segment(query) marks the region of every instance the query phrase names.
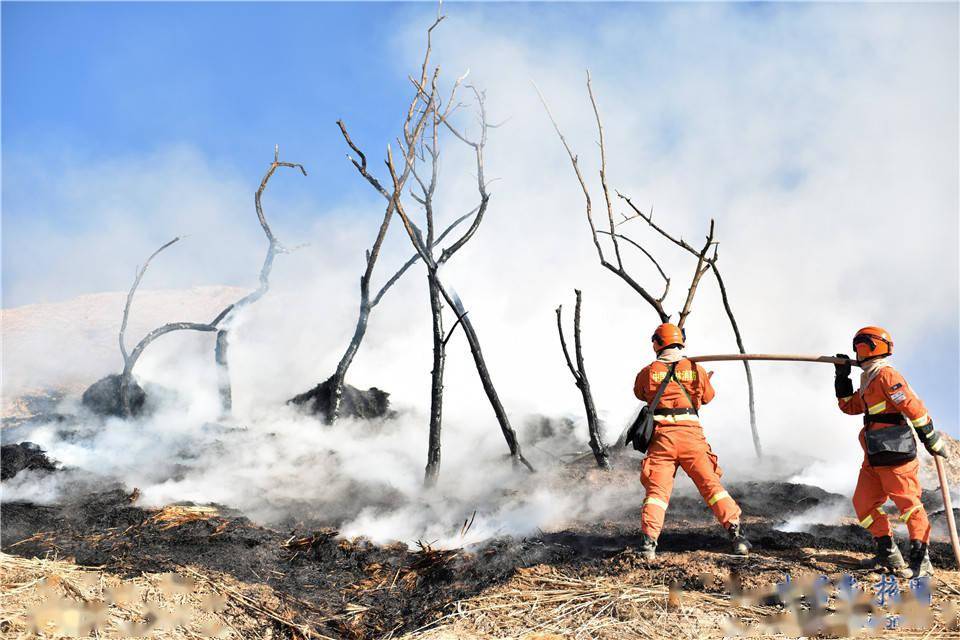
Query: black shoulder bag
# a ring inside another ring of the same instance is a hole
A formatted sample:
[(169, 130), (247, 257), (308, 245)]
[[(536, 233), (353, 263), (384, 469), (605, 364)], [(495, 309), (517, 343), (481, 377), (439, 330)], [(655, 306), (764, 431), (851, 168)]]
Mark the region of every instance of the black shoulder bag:
[[(864, 441), (868, 463), (875, 467), (900, 465), (911, 461), (917, 457), (917, 450), (914, 429), (908, 425), (902, 414), (896, 413), (864, 414)], [(874, 424), (882, 424), (890, 426), (870, 428)]]
[(627, 432), (624, 443), (625, 448), (629, 443), (636, 451), (646, 452), (652, 439), (655, 426), (654, 417), (654, 412), (664, 392), (666, 387), (673, 378), (677, 362), (671, 364), (652, 401), (643, 407)]

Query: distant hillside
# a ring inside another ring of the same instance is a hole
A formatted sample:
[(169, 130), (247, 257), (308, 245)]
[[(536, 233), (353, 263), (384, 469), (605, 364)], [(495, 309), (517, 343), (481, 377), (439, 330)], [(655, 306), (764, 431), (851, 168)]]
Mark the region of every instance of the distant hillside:
[[(0, 331), (2, 335), (2, 379), (3, 413), (7, 414), (15, 397), (25, 392), (52, 387), (73, 391), (80, 390), (100, 376), (120, 369), (122, 363), (118, 343), (118, 333), (127, 292), (107, 292), (81, 296), (61, 302), (26, 305), (0, 311)], [(243, 288), (221, 286), (208, 286), (182, 290), (140, 290), (137, 294), (127, 330), (129, 349), (147, 332), (162, 323), (174, 321), (209, 321), (223, 308), (247, 292)]]

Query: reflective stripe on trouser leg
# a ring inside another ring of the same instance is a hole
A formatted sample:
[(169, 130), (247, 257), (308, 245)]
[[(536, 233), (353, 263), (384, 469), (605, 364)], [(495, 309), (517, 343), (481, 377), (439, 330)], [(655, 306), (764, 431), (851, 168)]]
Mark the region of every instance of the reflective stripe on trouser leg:
[(860, 470), (856, 487), (852, 499), (854, 510), (859, 523), (870, 532), (873, 537), (880, 537), (890, 535), (890, 524), (886, 514), (882, 511), (882, 507), (889, 497), (883, 486), (878, 469), (863, 463)]
[(649, 496), (644, 500), (644, 506), (651, 505), (658, 506), (665, 510), (668, 508), (668, 503), (660, 499), (655, 497)]
[(875, 537), (890, 535), (890, 527), (888, 517), (881, 505), (875, 508), (862, 518), (860, 519), (859, 524), (866, 529)]
[(906, 523), (910, 539), (928, 542), (931, 528), (926, 511), (921, 503), (917, 503), (903, 510), (898, 519)]
[(714, 505), (720, 500), (726, 498), (730, 498), (729, 493), (725, 490), (723, 490), (714, 494), (708, 501), (708, 505), (712, 507)]
[(910, 517), (919, 509), (922, 507), (922, 504), (916, 504), (903, 512), (899, 517), (900, 520), (905, 523), (909, 521)]
[(896, 505), (901, 515), (900, 520), (906, 523), (910, 539), (928, 542), (930, 534), (930, 524), (926, 511), (923, 507), (921, 501), (922, 490), (920, 484), (918, 474), (919, 462), (915, 460), (908, 463), (894, 467), (877, 467), (877, 473), (882, 482), (884, 490)]

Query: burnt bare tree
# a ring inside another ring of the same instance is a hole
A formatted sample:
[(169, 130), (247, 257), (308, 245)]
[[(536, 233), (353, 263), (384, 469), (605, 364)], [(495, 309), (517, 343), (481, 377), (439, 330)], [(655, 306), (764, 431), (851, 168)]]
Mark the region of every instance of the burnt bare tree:
[(232, 394), (229, 369), (229, 359), (228, 354), (230, 325), (240, 311), (259, 300), (268, 292), (270, 285), (270, 277), (276, 256), (291, 251), (277, 239), (266, 218), (262, 204), (262, 197), (272, 176), (281, 167), (297, 169), (306, 177), (307, 173), (303, 165), (279, 160), (279, 145), (274, 148), (274, 158), (263, 178), (255, 194), (255, 207), (258, 219), (268, 242), (268, 246), (260, 271), (258, 288), (241, 298), (231, 305), (223, 319), (223, 327), (218, 330), (215, 345), (215, 359), (217, 367), (217, 381), (222, 414), (229, 415), (232, 410)]
[[(747, 353), (739, 326), (732, 309), (729, 299), (725, 283), (717, 266), (718, 254), (718, 248), (715, 244), (712, 258), (706, 261), (707, 265), (714, 275), (720, 292), (723, 305), (735, 337), (739, 352), (743, 354)], [(618, 192), (618, 196), (627, 203), (633, 211), (635, 215), (625, 217), (619, 224), (623, 224), (637, 218), (644, 220), (649, 226), (666, 239), (691, 254), (698, 255), (696, 249), (682, 239), (672, 235), (654, 222), (652, 209), (648, 214), (644, 214), (628, 197)], [(744, 359), (743, 364), (748, 387), (748, 398), (751, 432), (755, 451), (758, 457), (762, 457), (762, 450), (757, 425), (755, 402), (755, 391), (750, 363)], [(711, 237), (713, 230), (713, 221), (711, 221)]]
[[(449, 122), (448, 117), (457, 110), (456, 94), (466, 76), (457, 79), (442, 110), (437, 88), (440, 68), (430, 66), (433, 31), (445, 17), (440, 14), (427, 30), (426, 48), (418, 78), (410, 78), (416, 90), (404, 118), (402, 135), (396, 140), (403, 157), (395, 161), (391, 147), (387, 147), (387, 165), (391, 181), (389, 190), (369, 171), (366, 155), (353, 141), (342, 121), (338, 123), (345, 140), (355, 155), (348, 157), (360, 174), (387, 202), (385, 213), (373, 248), (367, 252), (367, 268), (361, 279), (361, 302), (357, 328), (338, 369), (345, 374), (363, 338), (370, 313), (386, 292), (410, 266), (419, 261), (426, 265), (432, 317), (434, 360), (431, 381), (430, 438), (425, 482), (429, 485), (435, 483), (439, 470), (443, 391), (443, 375), (447, 344), (456, 328), (462, 325), (482, 385), (508, 445), (513, 462), (534, 470), (521, 451), (521, 446), (491, 379), (476, 330), (461, 299), (450, 285), (442, 280), (439, 272), (443, 265), (473, 237), (481, 223), (489, 201), (483, 169), (483, 155), (488, 130), (493, 127), (486, 119), (483, 94), (471, 87), (477, 101), (481, 123), (480, 137), (473, 141)], [(457, 218), (441, 233), (437, 233), (434, 205), (440, 149), (438, 142), (441, 130), (446, 130), (472, 149), (477, 162), (477, 184), (480, 201), (475, 208)], [(370, 296), (370, 275), (394, 211), (399, 215), (416, 253), (374, 296)], [(421, 192), (410, 195), (425, 211), (427, 231), (426, 236), (407, 214), (403, 204), (404, 190), (412, 174)], [(472, 217), (472, 223), (458, 238), (442, 249), (440, 244), (454, 228)], [(457, 315), (450, 332), (445, 333), (443, 326), (443, 302)], [(429, 156), (429, 178), (416, 171), (418, 161), (424, 164)]]
[(132, 416), (134, 412), (131, 402), (130, 390), (133, 379), (133, 369), (146, 348), (156, 339), (173, 331), (190, 330), (204, 332), (215, 332), (219, 323), (233, 310), (234, 304), (227, 307), (208, 323), (182, 322), (167, 323), (152, 330), (137, 343), (132, 351), (127, 352), (125, 337), (130, 312), (135, 294), (150, 263), (156, 256), (180, 240), (179, 236), (163, 245), (151, 254), (142, 266), (137, 269), (134, 281), (128, 293), (123, 313), (118, 339), (124, 366), (120, 375), (119, 392), (119, 401), (121, 414), (126, 417)]
[[(443, 334), (441, 299), (453, 310), (468, 342), (480, 380), (510, 450), (510, 456), (515, 465), (524, 465), (533, 472), (533, 466), (522, 456), (521, 446), (491, 379), (476, 329), (460, 297), (452, 287), (440, 277), (439, 271), (446, 262), (473, 237), (482, 222), (490, 198), (484, 173), (484, 151), (488, 130), (493, 126), (487, 121), (483, 94), (471, 87), (476, 99), (481, 123), (479, 137), (475, 140), (468, 137), (450, 122), (449, 117), (456, 109), (455, 96), (465, 76), (458, 79), (451, 90), (450, 98), (442, 109), (437, 87), (439, 67), (428, 73), (432, 31), (444, 18), (439, 16), (427, 31), (427, 50), (418, 80), (411, 78), (417, 92), (408, 110), (401, 137), (397, 141), (402, 152), (402, 165), (395, 161), (391, 147), (387, 147), (387, 167), (390, 174), (392, 191), (388, 191), (366, 171), (365, 157), (352, 142), (351, 147), (362, 160), (354, 164), (377, 191), (388, 196), (388, 211), (396, 211), (419, 258), (427, 268), (431, 299), (435, 355), (432, 383), (431, 437), (426, 478), (428, 485), (435, 480), (439, 466), (440, 423), (442, 415), (442, 379), (445, 348), (450, 336)], [(418, 159), (418, 150), (431, 156), (431, 183), (435, 189), (436, 156), (440, 151), (433, 144), (441, 126), (473, 150), (476, 159), (477, 181), (480, 202), (473, 214), (472, 223), (462, 235), (436, 255), (436, 250), (441, 236), (434, 239), (430, 228), (434, 226), (433, 191), (429, 183), (418, 176), (416, 180), (421, 187), (421, 194), (414, 199), (427, 210), (427, 237), (407, 214), (402, 200), (407, 179), (413, 172)], [(425, 143), (422, 138), (428, 122), (432, 125), (430, 143)], [(411, 125), (414, 114), (418, 114), (415, 124)]]
[(590, 446), (598, 466), (604, 469), (610, 469), (609, 455), (600, 433), (599, 422), (586, 371), (582, 351), (580, 322), (581, 314), (582, 294), (580, 290), (575, 289), (576, 301), (574, 316), (574, 346), (576, 362), (576, 367), (571, 359), (565, 338), (562, 321), (562, 305), (557, 307), (556, 312), (558, 332), (561, 346), (566, 363), (582, 396), (587, 420)]
[[(365, 267), (360, 279), (360, 303), (354, 331), (345, 351), (341, 357), (334, 373), (327, 381), (318, 385), (317, 393), (327, 394), (325, 418), (328, 423), (333, 423), (339, 418), (347, 373), (366, 334), (371, 313), (380, 302), (389, 289), (420, 259), (418, 254), (414, 254), (375, 292), (370, 288), (374, 272), (395, 208), (391, 194), (369, 170), (366, 156), (352, 139), (343, 120), (338, 120), (337, 124), (346, 143), (354, 155), (348, 153), (347, 157), (359, 173), (386, 201), (384, 213), (372, 246), (365, 252)], [(418, 110), (422, 100), (417, 89), (407, 108), (403, 126), (403, 135), (409, 149), (414, 150), (430, 116), (430, 112)], [(437, 20), (427, 29), (427, 43), (420, 74), (420, 85), (426, 83), (432, 49), (431, 39), (433, 30), (446, 16), (438, 15)], [(474, 214), (475, 210), (456, 219), (441, 233), (436, 237), (436, 242), (442, 241), (454, 228)], [(407, 182), (413, 167), (413, 163), (407, 163), (399, 179), (401, 190)]]
[[(392, 198), (410, 240), (430, 274), (429, 282), (453, 310), (463, 328), (482, 385), (510, 449), (510, 455), (515, 465), (525, 465), (531, 472), (535, 470), (522, 454), (521, 446), (496, 390), (487, 366), (476, 330), (461, 299), (451, 285), (438, 276), (440, 268), (474, 236), (482, 221), (490, 200), (484, 170), (484, 152), (489, 128), (493, 127), (487, 119), (484, 95), (474, 87), (469, 87), (474, 94), (477, 104), (480, 127), (479, 137), (475, 140), (468, 137), (449, 121), (455, 94), (461, 80), (457, 81), (444, 111), (435, 120), (462, 142), (472, 148), (475, 156), (477, 185), (480, 204), (469, 228), (437, 257), (428, 245), (423, 233), (406, 212), (402, 199), (402, 185), (399, 179), (402, 174), (397, 168), (391, 149), (387, 149), (387, 164), (394, 187)], [(422, 84), (418, 85), (425, 112), (440, 111), (441, 107), (437, 91), (437, 71), (429, 88)], [(401, 144), (407, 164), (415, 162), (416, 156), (408, 145)], [(436, 431), (436, 448), (432, 455), (439, 462), (439, 422)], [(427, 467), (428, 484), (435, 477), (438, 467)], [(419, 202), (423, 205), (426, 199), (420, 198)], [(446, 338), (440, 343), (445, 346)], [(439, 334), (435, 331), (435, 341)]]
[[(544, 97), (537, 87), (537, 92), (549, 118), (570, 160), (586, 202), (585, 208), (592, 239), (601, 265), (616, 275), (636, 292), (653, 308), (661, 322), (668, 322), (672, 315), (665, 310), (664, 302), (669, 291), (671, 280), (651, 253), (639, 243), (617, 230), (618, 226), (637, 217), (642, 218), (663, 237), (696, 257), (697, 261), (684, 303), (678, 315), (678, 325), (681, 329), (692, 310), (692, 305), (699, 283), (707, 271), (713, 271), (720, 288), (725, 310), (733, 328), (741, 354), (745, 350), (738, 326), (732, 311), (724, 284), (717, 267), (718, 253), (718, 244), (715, 238), (715, 222), (711, 220), (703, 248), (698, 250), (682, 239), (672, 235), (653, 222), (652, 212), (645, 214), (631, 202), (628, 197), (617, 192), (618, 196), (631, 207), (636, 215), (630, 216), (623, 215), (619, 223), (615, 220), (613, 203), (607, 181), (604, 129), (588, 70), (586, 77), (586, 85), (597, 127), (600, 156), (599, 177), (605, 205), (607, 230), (598, 229), (593, 217), (592, 202), (588, 187), (579, 167), (578, 157), (572, 150), (560, 129)], [(658, 296), (649, 292), (625, 267), (621, 247), (621, 242), (640, 251), (655, 267), (664, 284), (663, 292)], [(748, 385), (751, 431), (757, 457), (763, 457), (757, 430), (753, 382), (749, 363), (744, 362)], [(600, 240), (601, 234), (608, 238), (613, 250), (612, 260)]]

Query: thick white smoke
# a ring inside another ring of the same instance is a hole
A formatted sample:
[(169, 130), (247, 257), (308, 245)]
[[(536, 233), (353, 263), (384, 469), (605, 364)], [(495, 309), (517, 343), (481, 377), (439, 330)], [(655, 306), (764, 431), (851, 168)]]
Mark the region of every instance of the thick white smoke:
[[(755, 351), (829, 353), (847, 349), (852, 331), (868, 322), (887, 326), (897, 339), (897, 363), (927, 402), (939, 428), (957, 434), (957, 66), (956, 7), (938, 5), (769, 7), (761, 20), (737, 7), (695, 5), (652, 10), (626, 4), (607, 19), (589, 19), (587, 31), (559, 38), (526, 8), (450, 7), (450, 18), (436, 31), (435, 52), (448, 80), (470, 67), (470, 80), (485, 89), (492, 120), (509, 119), (491, 134), (486, 163), (492, 197), (486, 220), (474, 240), (451, 261), (445, 275), (462, 296), (479, 333), (495, 383), (519, 431), (528, 415), (580, 416), (583, 407), (560, 355), (552, 309), (562, 303), (570, 322), (574, 287), (584, 289), (585, 364), (611, 441), (634, 409), (632, 377), (651, 358), (648, 337), (658, 320), (642, 300), (597, 263), (573, 172), (529, 82), (539, 84), (576, 152), (592, 189), (595, 215), (603, 217), (595, 128), (581, 70), (591, 68), (607, 135), (609, 181), (668, 227), (697, 245), (710, 217), (717, 218), (722, 267), (748, 348)], [(89, 437), (71, 441), (50, 424), (28, 435), (65, 464), (139, 487), (146, 505), (181, 500), (224, 503), (263, 521), (338, 520), (347, 535), (453, 541), (463, 519), (479, 510), (472, 534), (523, 533), (639, 503), (639, 481), (611, 487), (588, 505), (585, 494), (551, 490), (543, 474), (532, 481), (502, 462), (505, 447), (461, 335), (450, 340), (441, 487), (435, 495), (421, 492), (431, 361), (426, 279), (421, 268), (412, 269), (375, 311), (349, 382), (386, 389), (402, 415), (388, 425), (343, 422), (331, 429), (288, 411), (283, 402), (330, 375), (353, 329), (364, 249), (373, 237), (382, 205), (377, 194), (330, 212), (300, 175), (277, 174), (264, 201), (280, 239), (310, 246), (277, 259), (271, 293), (241, 316), (234, 332), (232, 358), (236, 421), (228, 432), (217, 426), (211, 337), (181, 334), (166, 337), (149, 350), (138, 369), (139, 377), (178, 391), (180, 400), (144, 421), (84, 425)], [(223, 173), (197, 151), (178, 149), (145, 157), (126, 172), (121, 161), (70, 168), (57, 176), (14, 174), (44, 188), (43, 207), (81, 207), (111, 231), (81, 239), (37, 223), (27, 236), (58, 258), (15, 286), (36, 290), (36, 300), (56, 297), (66, 272), (84, 284), (80, 291), (120, 290), (128, 284), (134, 265), (162, 241), (186, 231), (191, 238), (156, 261), (143, 287), (253, 281), (265, 248), (251, 208), (254, 183)], [(755, 370), (762, 441), (795, 479), (847, 493), (856, 479), (858, 422), (836, 411), (829, 366), (757, 364)], [(120, 365), (106, 350), (122, 309), (122, 293), (101, 300), (104, 321), (70, 317), (55, 331), (9, 333), (5, 311), (4, 396), (41, 384), (90, 382)], [(703, 413), (707, 434), (730, 478), (756, 476), (741, 367), (717, 363), (713, 380), (719, 396)], [(736, 346), (709, 275), (701, 285), (688, 326), (691, 352), (731, 352)], [(470, 154), (449, 141), (442, 165), (437, 215), (448, 222), (475, 206)], [(668, 307), (679, 310), (694, 264), (635, 221), (624, 228), (658, 255), (673, 278)], [(214, 302), (152, 308), (147, 290), (136, 307), (141, 329), (164, 320), (204, 319), (226, 293), (210, 290)], [(416, 67), (430, 10), (425, 6), (396, 38), (398, 75)], [(376, 274), (381, 283), (412, 251), (395, 223)], [(528, 447), (529, 456), (544, 466), (586, 440), (580, 422), (576, 444), (567, 438)], [(64, 487), (23, 482), (4, 486), (5, 498), (34, 496)], [(628, 260), (638, 279), (658, 289), (656, 271), (632, 252)], [(374, 159), (387, 144), (353, 133)], [(307, 211), (315, 218), (313, 229), (295, 228)]]

